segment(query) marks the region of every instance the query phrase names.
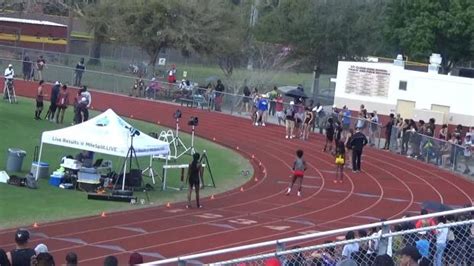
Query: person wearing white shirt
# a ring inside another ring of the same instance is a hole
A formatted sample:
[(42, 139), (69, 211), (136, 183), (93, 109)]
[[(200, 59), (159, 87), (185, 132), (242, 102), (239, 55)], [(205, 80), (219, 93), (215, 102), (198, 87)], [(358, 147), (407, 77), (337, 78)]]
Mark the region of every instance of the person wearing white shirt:
[(14, 76), (14, 72), (12, 64), (9, 64), (7, 68), (5, 70), (4, 74), (4, 78), (7, 80), (13, 80)]
[(4, 75), (5, 81), (4, 92), (3, 90), (4, 95), (4, 99), (7, 99), (8, 97), (6, 89), (9, 88), (8, 84), (13, 84), (14, 72), (12, 64), (9, 64), (7, 68), (5, 70)]
[[(351, 259), (351, 255), (355, 252), (358, 252), (359, 250), (359, 245), (357, 242), (353, 242), (355, 243), (352, 243), (344, 245), (342, 252), (342, 257), (346, 259)], [(355, 239), (355, 235), (354, 231), (348, 231), (346, 234), (345, 239), (347, 240), (351, 240)]]
[[(444, 251), (446, 247), (447, 239), (449, 231), (449, 227), (446, 227), (442, 228), (436, 229), (436, 247), (435, 258), (435, 262), (434, 266), (443, 266), (442, 262)], [(437, 218), (438, 220), (438, 226), (443, 226), (446, 222), (446, 221), (445, 217), (441, 216)]]

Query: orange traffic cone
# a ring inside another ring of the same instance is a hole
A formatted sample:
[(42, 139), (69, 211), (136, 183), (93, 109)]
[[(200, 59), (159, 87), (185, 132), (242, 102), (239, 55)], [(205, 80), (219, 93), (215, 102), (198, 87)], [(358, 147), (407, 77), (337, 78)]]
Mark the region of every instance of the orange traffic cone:
[(240, 189), (241, 192), (244, 192), (244, 188), (242, 186)]
[(239, 145), (238, 147), (237, 145), (236, 150), (240, 150)]
[(135, 116), (131, 115), (129, 116), (132, 118)]
[(256, 182), (258, 182), (258, 178), (256, 176), (254, 180)]
[(211, 195), (211, 200), (214, 200), (215, 198), (215, 196), (213, 195)]
[(255, 155), (253, 153), (251, 157), (253, 160), (255, 157)]
[(171, 206), (170, 202), (169, 201), (166, 205), (167, 208), (170, 208)]
[(262, 164), (263, 163), (259, 162), (259, 166), (262, 166)]
[(212, 140), (215, 141), (216, 141), (216, 138), (214, 136)]
[(101, 215), (101, 217), (106, 217), (106, 213), (104, 212), (102, 212)]
[(38, 228), (40, 226), (35, 222), (33, 225), (34, 228)]
[(265, 170), (264, 168), (262, 172), (265, 174), (266, 172), (266, 168)]

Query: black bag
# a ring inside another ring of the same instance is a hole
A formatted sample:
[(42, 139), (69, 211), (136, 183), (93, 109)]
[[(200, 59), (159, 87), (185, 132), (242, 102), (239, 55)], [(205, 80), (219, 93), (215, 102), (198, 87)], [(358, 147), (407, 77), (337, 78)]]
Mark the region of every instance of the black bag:
[(11, 185), (23, 187), (26, 186), (26, 178), (22, 178), (15, 175), (12, 175), (8, 181), (7, 183)]

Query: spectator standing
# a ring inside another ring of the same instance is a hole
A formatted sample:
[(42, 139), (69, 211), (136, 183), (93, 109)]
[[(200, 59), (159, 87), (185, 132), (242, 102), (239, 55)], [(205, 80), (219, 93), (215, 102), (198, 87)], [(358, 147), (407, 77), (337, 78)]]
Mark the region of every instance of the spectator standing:
[(23, 79), (28, 81), (31, 80), (33, 72), (33, 63), (29, 56), (25, 56), (23, 60), (23, 69), (22, 67), (23, 73)]
[(202, 205), (200, 205), (199, 195), (200, 183), (201, 178), (202, 180), (202, 175), (201, 164), (199, 163), (200, 155), (199, 153), (194, 153), (192, 162), (190, 163), (188, 168), (187, 179), (189, 184), (189, 188), (187, 197), (188, 203), (186, 206), (187, 209), (191, 208), (191, 198), (193, 187), (195, 191), (196, 201), (197, 208), (202, 208)]
[[(447, 239), (449, 231), (449, 227), (443, 227), (445, 228), (440, 228), (436, 230), (436, 243), (435, 262), (434, 266), (440, 266), (445, 265), (442, 263), (443, 259), (443, 255), (446, 248), (447, 243)], [(445, 223), (446, 225), (446, 220), (444, 216), (440, 216), (436, 219), (438, 219), (438, 226), (442, 227)]]
[(37, 90), (36, 99), (36, 103), (35, 120), (41, 120), (41, 113), (43, 109), (44, 104), (43, 102), (45, 94), (44, 96), (43, 83), (45, 82), (42, 80), (39, 81), (39, 86)]
[(346, 148), (349, 151), (345, 154), (347, 155), (345, 159), (345, 164), (346, 162), (347, 167), (351, 167), (352, 155), (352, 151), (351, 140), (354, 133), (354, 130), (351, 128), (346, 136), (344, 143)]
[(361, 170), (361, 159), (364, 146), (368, 143), (366, 136), (360, 131), (360, 128), (356, 128), (356, 132), (351, 138), (352, 156), (352, 160), (353, 172), (360, 172)]
[(69, 105), (69, 94), (67, 90), (67, 86), (65, 85), (63, 85), (58, 97), (56, 105), (57, 105), (58, 110), (56, 116), (56, 123), (63, 123), (65, 111), (66, 110), (68, 105)]
[[(353, 242), (355, 243), (352, 243), (344, 245), (342, 252), (342, 257), (345, 259), (350, 259), (352, 258), (352, 254), (358, 252), (359, 250), (359, 245), (357, 242)], [(350, 240), (355, 239), (355, 235), (354, 231), (348, 231), (346, 234), (345, 238), (346, 240)]]
[(392, 129), (395, 123), (394, 115), (392, 112), (389, 116), (389, 119), (384, 127), (385, 129), (385, 144), (383, 149), (388, 150), (390, 149), (390, 143), (391, 139)]
[(168, 71), (168, 75), (167, 79), (168, 83), (172, 84), (176, 83), (177, 77), (176, 79), (177, 68), (176, 70), (176, 65), (174, 64), (173, 63), (171, 67)]
[(247, 113), (249, 113), (250, 109), (249, 103), (251, 100), (251, 96), (250, 98), (251, 92), (248, 86), (245, 86), (243, 90), (243, 94), (242, 103), (243, 104), (241, 108), (241, 113), (243, 109)]
[(276, 99), (278, 95), (277, 88), (278, 87), (274, 86), (273, 90), (268, 93), (269, 100), (270, 104), (269, 109), (269, 115), (271, 116), (275, 116), (276, 111), (275, 108), (275, 103), (276, 105), (275, 99)]
[[(312, 111), (315, 112), (315, 117), (316, 119), (314, 125), (315, 128), (317, 126), (319, 129), (321, 135), (323, 133), (322, 122), (322, 121), (324, 117), (324, 113), (323, 106), (318, 102), (314, 108), (313, 107)], [(314, 127), (313, 129), (314, 132)]]
[(408, 145), (410, 140), (411, 130), (411, 124), (410, 120), (406, 119), (405, 119), (402, 125), (401, 134), (402, 134), (401, 137), (402, 141), (401, 142), (401, 150), (400, 154), (402, 155), (406, 155), (408, 151)]
[(28, 247), (28, 242), (30, 235), (28, 231), (24, 229), (18, 229), (15, 234), (15, 238), (16, 248), (11, 251), (7, 253), (7, 257), (11, 264), (15, 266), (30, 266), (31, 258), (36, 254), (34, 249)]
[(376, 111), (373, 111), (370, 115), (369, 135), (369, 144), (372, 146), (376, 145), (375, 144), (376, 138), (378, 134), (379, 125), (378, 123), (379, 121), (378, 116)]
[(11, 65), (10, 63), (6, 69), (5, 68), (4, 75), (5, 82), (4, 85), (4, 92), (3, 90), (4, 95), (4, 99), (8, 99), (8, 94), (7, 90), (10, 90), (10, 86), (14, 85), (13, 84), (13, 81), (15, 74), (12, 63)]
[(281, 94), (278, 94), (277, 98), (275, 100), (275, 108), (276, 114), (278, 121), (278, 125), (282, 124), (280, 123), (285, 121), (284, 109), (283, 98)]
[(89, 114), (88, 109), (90, 108), (92, 100), (91, 97), (91, 95), (86, 86), (83, 86), (83, 89), (81, 93), (81, 104), (84, 106), (81, 109), (83, 121), (87, 121), (89, 117)]
[(61, 85), (59, 81), (56, 81), (54, 85), (51, 90), (50, 103), (50, 105), (45, 117), (45, 119), (49, 120), (50, 121), (54, 121), (54, 118), (57, 107), (57, 102), (60, 91), (60, 89)]
[(323, 149), (324, 152), (328, 151), (331, 152), (332, 150), (332, 143), (334, 139), (335, 132), (335, 128), (333, 118), (329, 117), (327, 122), (326, 129), (326, 140), (325, 145)]
[(469, 167), (469, 163), (471, 159), (472, 153), (471, 153), (473, 146), (472, 137), (470, 132), (468, 132), (465, 137), (464, 140), (463, 147), (464, 145), (464, 153), (463, 151), (464, 157), (465, 169), (463, 173), (465, 174), (469, 174), (471, 172)]
[(297, 150), (296, 153), (297, 158), (295, 160), (293, 164), (293, 170), (292, 179), (287, 190), (286, 195), (290, 195), (292, 188), (294, 184), (297, 180), (299, 181), (299, 185), (297, 195), (299, 197), (301, 196), (302, 184), (304, 176), (304, 174), (306, 170), (307, 169), (305, 160), (303, 158), (304, 153), (303, 150)]
[(257, 125), (258, 127), (259, 123), (264, 127), (266, 126), (265, 121), (266, 123), (269, 105), (268, 100), (266, 97), (266, 95), (262, 95), (259, 99), (257, 103), (258, 110), (257, 115), (257, 120), (255, 124), (256, 127)]
[(341, 119), (343, 130), (343, 137), (345, 138), (349, 131), (351, 124), (351, 112), (348, 108), (347, 106), (343, 106), (342, 113), (342, 119)]
[(308, 140), (311, 126), (313, 122), (314, 118), (314, 115), (310, 107), (306, 107), (305, 110), (305, 117), (303, 123), (302, 139), (304, 140)]
[(223, 93), (225, 90), (225, 88), (220, 79), (218, 81), (217, 79), (217, 84), (215, 88), (215, 111), (221, 112), (222, 111), (221, 109), (223, 101)]
[(83, 74), (85, 71), (85, 69), (84, 58), (81, 58), (79, 62), (77, 64), (75, 68), (75, 75), (74, 86), (81, 86), (81, 82)]
[(46, 68), (46, 60), (42, 57), (44, 56), (40, 55), (37, 60), (36, 63), (36, 70), (38, 77), (37, 75), (38, 80), (44, 80), (43, 76), (43, 72)]
[(294, 131), (295, 123), (295, 112), (294, 103), (292, 100), (287, 108), (286, 107), (285, 114), (285, 118), (286, 134), (285, 138), (288, 139), (292, 139), (296, 136), (293, 135)]

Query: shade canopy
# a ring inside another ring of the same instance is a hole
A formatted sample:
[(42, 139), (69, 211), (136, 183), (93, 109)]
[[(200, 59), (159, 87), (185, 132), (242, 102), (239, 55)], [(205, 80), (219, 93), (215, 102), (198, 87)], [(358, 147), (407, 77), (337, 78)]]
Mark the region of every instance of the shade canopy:
[(45, 143), (49, 144), (84, 150), (121, 157), (126, 157), (131, 145), (131, 133), (135, 130), (139, 132), (133, 139), (133, 146), (137, 157), (155, 155), (168, 155), (170, 151), (168, 143), (158, 140), (135, 129), (112, 110), (108, 109), (107, 111), (83, 123), (57, 130), (42, 132), (41, 144)]

